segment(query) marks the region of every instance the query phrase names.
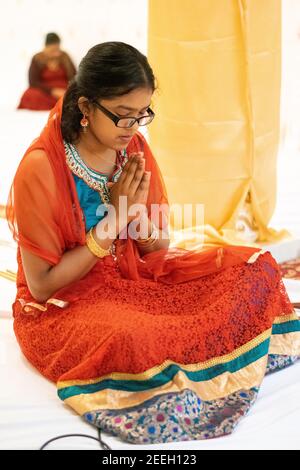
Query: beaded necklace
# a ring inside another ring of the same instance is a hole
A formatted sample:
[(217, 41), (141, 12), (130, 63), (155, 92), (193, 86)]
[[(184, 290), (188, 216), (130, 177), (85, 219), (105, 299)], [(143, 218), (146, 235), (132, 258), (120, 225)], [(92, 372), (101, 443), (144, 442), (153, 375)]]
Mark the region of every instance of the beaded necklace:
[[(99, 172), (97, 172), (87, 166), (82, 159), (76, 147), (72, 144), (64, 141), (64, 145), (66, 156), (66, 161), (68, 166), (73, 173), (85, 181), (86, 184), (93, 189), (99, 192), (102, 202), (107, 208), (110, 200), (110, 191), (107, 185), (108, 179), (108, 175), (102, 174)], [(120, 161), (118, 168), (112, 176), (112, 182), (117, 182), (121, 174), (124, 167), (128, 160), (128, 156), (125, 149), (118, 153), (119, 163)]]

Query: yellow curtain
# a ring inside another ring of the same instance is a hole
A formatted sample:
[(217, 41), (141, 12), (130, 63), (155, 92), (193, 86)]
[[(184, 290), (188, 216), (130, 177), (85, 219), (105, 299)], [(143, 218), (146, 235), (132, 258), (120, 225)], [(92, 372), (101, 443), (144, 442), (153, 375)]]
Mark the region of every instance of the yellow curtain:
[(267, 226), (274, 212), (276, 200), (276, 161), (279, 136), (281, 66), (281, 0), (149, 0), (148, 57), (157, 79), (158, 89), (153, 98), (156, 117), (149, 129), (150, 143), (164, 176), (171, 204), (204, 204), (204, 222), (197, 225), (194, 218), (191, 224), (187, 226), (172, 220), (172, 245), (195, 248), (204, 244), (232, 244), (255, 245), (278, 241), (291, 236), (286, 230), (277, 231)]

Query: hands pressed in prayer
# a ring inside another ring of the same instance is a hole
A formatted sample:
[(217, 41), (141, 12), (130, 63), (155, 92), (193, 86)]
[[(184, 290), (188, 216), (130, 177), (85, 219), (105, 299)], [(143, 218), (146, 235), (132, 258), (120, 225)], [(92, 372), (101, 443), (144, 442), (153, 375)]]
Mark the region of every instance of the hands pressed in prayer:
[[(151, 174), (145, 171), (145, 161), (143, 157), (143, 152), (138, 152), (130, 155), (130, 159), (125, 166), (122, 174), (118, 182), (114, 183), (110, 182), (107, 184), (110, 189), (111, 197), (111, 204), (115, 207), (117, 219), (121, 219), (120, 226), (124, 227), (133, 221), (135, 228), (137, 237), (137, 241), (141, 238), (148, 238), (152, 232), (153, 226), (149, 218), (146, 206), (149, 191)], [(139, 204), (144, 206), (144, 210), (137, 214), (131, 215), (120, 213), (119, 208), (119, 196), (127, 196), (127, 210), (134, 204)], [(160, 235), (163, 233), (159, 230), (159, 236), (155, 243), (150, 246), (138, 247), (142, 255), (155, 250), (163, 248), (168, 248), (169, 244), (169, 239)]]
[[(138, 204), (146, 206), (149, 190), (151, 173), (145, 170), (145, 161), (143, 157), (143, 152), (138, 152), (130, 155), (130, 157), (124, 168), (119, 180), (115, 183), (110, 182), (107, 184), (110, 189), (111, 197), (110, 202), (115, 208), (117, 217), (119, 217), (123, 220), (125, 225), (138, 218), (137, 215), (128, 215), (128, 210), (126, 214), (121, 213), (120, 202), (120, 197), (123, 196), (127, 197), (127, 209), (129, 209), (134, 204)], [(139, 213), (138, 219), (141, 215)]]

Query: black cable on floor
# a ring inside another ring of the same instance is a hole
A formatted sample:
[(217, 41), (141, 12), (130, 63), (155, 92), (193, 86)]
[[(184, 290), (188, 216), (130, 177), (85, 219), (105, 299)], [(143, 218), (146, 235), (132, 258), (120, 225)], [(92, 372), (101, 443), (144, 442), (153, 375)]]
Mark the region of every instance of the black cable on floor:
[(112, 450), (110, 446), (103, 441), (101, 435), (101, 430), (98, 426), (97, 431), (98, 429), (98, 436), (99, 442), (103, 449), (106, 450)]
[(98, 429), (98, 438), (96, 438), (96, 437), (84, 434), (70, 434), (60, 435), (49, 440), (45, 442), (39, 450), (44, 450), (47, 445), (56, 440), (62, 439), (68, 437), (84, 437), (89, 438), (95, 440), (100, 443), (101, 448), (104, 450), (111, 450), (111, 449), (102, 439), (101, 434), (101, 430), (100, 428), (96, 428)]

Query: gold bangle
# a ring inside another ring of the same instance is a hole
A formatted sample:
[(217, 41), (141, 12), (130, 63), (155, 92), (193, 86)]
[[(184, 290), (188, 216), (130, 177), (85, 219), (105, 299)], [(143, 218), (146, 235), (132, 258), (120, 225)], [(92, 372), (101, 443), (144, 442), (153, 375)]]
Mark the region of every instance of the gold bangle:
[(89, 249), (91, 252), (93, 254), (99, 258), (102, 258), (111, 254), (111, 247), (108, 249), (103, 249), (95, 240), (93, 236), (93, 226), (89, 231), (86, 237), (86, 244)]
[(153, 229), (150, 236), (146, 239), (141, 239), (137, 240), (137, 243), (142, 246), (150, 246), (155, 243), (158, 238), (159, 232), (157, 228), (153, 223), (152, 225)]
[(150, 239), (148, 242), (144, 243), (139, 243), (139, 246), (142, 247), (149, 247), (153, 245), (157, 240), (157, 238), (153, 238), (155, 239)]
[(144, 239), (142, 238), (136, 240), (137, 242), (143, 244), (141, 243), (146, 243), (152, 238), (153, 228), (154, 225), (153, 224), (151, 220), (150, 224), (151, 222), (151, 230), (152, 228), (150, 236)]

